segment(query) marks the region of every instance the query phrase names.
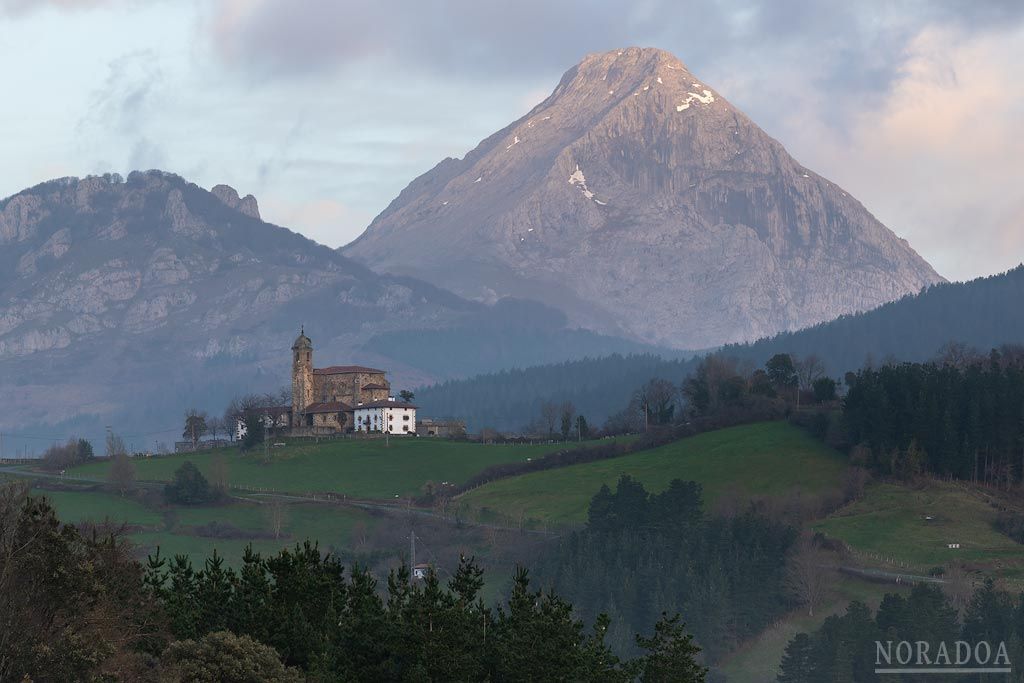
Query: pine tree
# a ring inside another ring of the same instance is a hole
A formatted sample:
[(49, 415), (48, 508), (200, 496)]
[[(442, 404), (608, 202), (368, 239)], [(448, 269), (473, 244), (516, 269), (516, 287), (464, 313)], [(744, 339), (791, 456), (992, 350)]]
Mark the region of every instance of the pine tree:
[(816, 679), (814, 663), (814, 645), (810, 637), (804, 633), (799, 633), (789, 642), (784, 653), (777, 678), (778, 683), (816, 683)]
[(643, 660), (641, 679), (644, 683), (702, 683), (706, 680), (707, 670), (696, 661), (701, 649), (694, 644), (692, 636), (685, 631), (685, 625), (681, 623), (678, 615), (670, 617), (664, 612), (655, 626), (654, 634), (649, 638), (637, 634), (636, 640), (637, 646), (649, 652)]

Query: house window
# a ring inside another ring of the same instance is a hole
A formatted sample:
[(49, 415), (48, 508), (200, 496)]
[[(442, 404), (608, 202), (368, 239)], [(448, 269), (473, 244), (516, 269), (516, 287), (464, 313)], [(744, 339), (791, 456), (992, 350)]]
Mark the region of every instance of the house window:
[(404, 414), (403, 416), (403, 420), (406, 421), (408, 421), (410, 418), (408, 414)]

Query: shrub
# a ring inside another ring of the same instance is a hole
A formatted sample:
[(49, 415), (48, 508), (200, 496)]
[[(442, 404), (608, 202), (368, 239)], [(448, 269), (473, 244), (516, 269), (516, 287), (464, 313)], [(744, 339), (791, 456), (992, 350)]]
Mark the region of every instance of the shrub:
[(220, 496), (220, 492), (212, 488), (207, 480), (193, 463), (188, 461), (175, 471), (173, 481), (166, 485), (164, 492), (166, 502), (186, 505), (197, 505), (216, 501)]

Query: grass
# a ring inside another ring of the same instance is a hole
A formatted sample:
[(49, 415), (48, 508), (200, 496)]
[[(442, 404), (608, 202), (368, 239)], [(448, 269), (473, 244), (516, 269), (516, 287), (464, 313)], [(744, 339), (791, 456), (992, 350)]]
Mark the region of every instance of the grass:
[(651, 492), (661, 491), (674, 479), (693, 480), (703, 484), (706, 506), (710, 506), (725, 493), (734, 493), (742, 496), (783, 494), (796, 490), (817, 493), (837, 487), (845, 464), (844, 458), (804, 432), (784, 422), (769, 422), (724, 429), (681, 440), (655, 449), (600, 461), (497, 480), (466, 493), (458, 499), (469, 509), (551, 524), (579, 523), (585, 521), (589, 501), (604, 483), (613, 487), (621, 475), (627, 474), (637, 479)]
[(109, 493), (97, 491), (69, 491), (33, 490), (33, 495), (46, 497), (56, 511), (58, 518), (65, 522), (76, 523), (87, 521), (100, 522), (107, 520), (116, 524), (124, 523), (133, 526), (152, 526), (161, 524), (162, 516), (160, 512), (149, 508), (134, 500)]
[(239, 564), (245, 549), (250, 543), (256, 551), (269, 554), (309, 539), (318, 542), (323, 549), (351, 548), (354, 527), (360, 523), (368, 532), (376, 523), (376, 518), (369, 513), (357, 509), (309, 503), (287, 505), (282, 538), (228, 539), (201, 537), (195, 533), (195, 527), (217, 522), (230, 524), (243, 531), (266, 533), (269, 529), (268, 506), (241, 502), (220, 506), (150, 508), (135, 500), (100, 491), (66, 491), (34, 490), (33, 494), (47, 497), (61, 520), (70, 523), (110, 521), (115, 524), (126, 523), (132, 530), (127, 539), (138, 546), (137, 555), (142, 558), (155, 552), (158, 545), (163, 556), (179, 554), (189, 555), (195, 565), (199, 565), (216, 550), (231, 565)]
[[(271, 463), (263, 463), (262, 451), (243, 455), (233, 448), (218, 451), (227, 463), (230, 485), (299, 493), (332, 491), (359, 498), (388, 499), (418, 495), (427, 481), (461, 483), (490, 465), (536, 458), (568, 446), (561, 444), (519, 445), (501, 444), (484, 445), (436, 439), (394, 438), (387, 447), (381, 439), (345, 439), (320, 443), (294, 442), (283, 448), (272, 449)], [(169, 481), (177, 469), (186, 461), (192, 461), (208, 477), (213, 474), (215, 454), (212, 450), (193, 454), (168, 456), (135, 461), (137, 476), (140, 480)], [(74, 468), (71, 475), (105, 480), (109, 462), (101, 461)]]
[[(915, 488), (886, 483), (873, 484), (868, 487), (863, 498), (850, 504), (824, 520), (813, 524), (811, 528), (844, 541), (856, 550), (920, 568), (926, 568), (958, 561), (992, 563), (995, 569), (1007, 563), (1016, 564), (1024, 559), (1024, 548), (991, 527), (998, 512), (987, 502), (985, 492), (965, 484), (933, 481)], [(948, 549), (948, 543), (960, 543), (960, 549)]]
[(811, 618), (804, 609), (796, 610), (749, 641), (725, 659), (719, 669), (730, 683), (774, 683), (786, 646), (797, 633), (810, 633), (818, 629), (828, 616), (839, 614), (844, 614), (850, 601), (859, 600), (875, 610), (885, 593), (905, 593), (908, 588), (892, 584), (882, 584), (843, 576), (833, 587), (827, 601)]

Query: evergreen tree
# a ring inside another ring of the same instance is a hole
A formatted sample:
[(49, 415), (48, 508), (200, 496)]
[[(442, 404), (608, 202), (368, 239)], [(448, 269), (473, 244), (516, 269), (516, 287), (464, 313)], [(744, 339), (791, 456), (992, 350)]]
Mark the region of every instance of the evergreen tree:
[(702, 683), (706, 680), (707, 670), (696, 661), (700, 650), (692, 641), (692, 636), (685, 631), (685, 625), (681, 623), (678, 615), (671, 617), (664, 613), (655, 626), (654, 634), (650, 637), (637, 635), (636, 640), (638, 646), (648, 652), (643, 661), (641, 680), (645, 683)]
[(814, 645), (808, 635), (804, 633), (799, 633), (787, 645), (780, 667), (780, 671), (776, 680), (780, 683), (817, 683), (814, 658)]

